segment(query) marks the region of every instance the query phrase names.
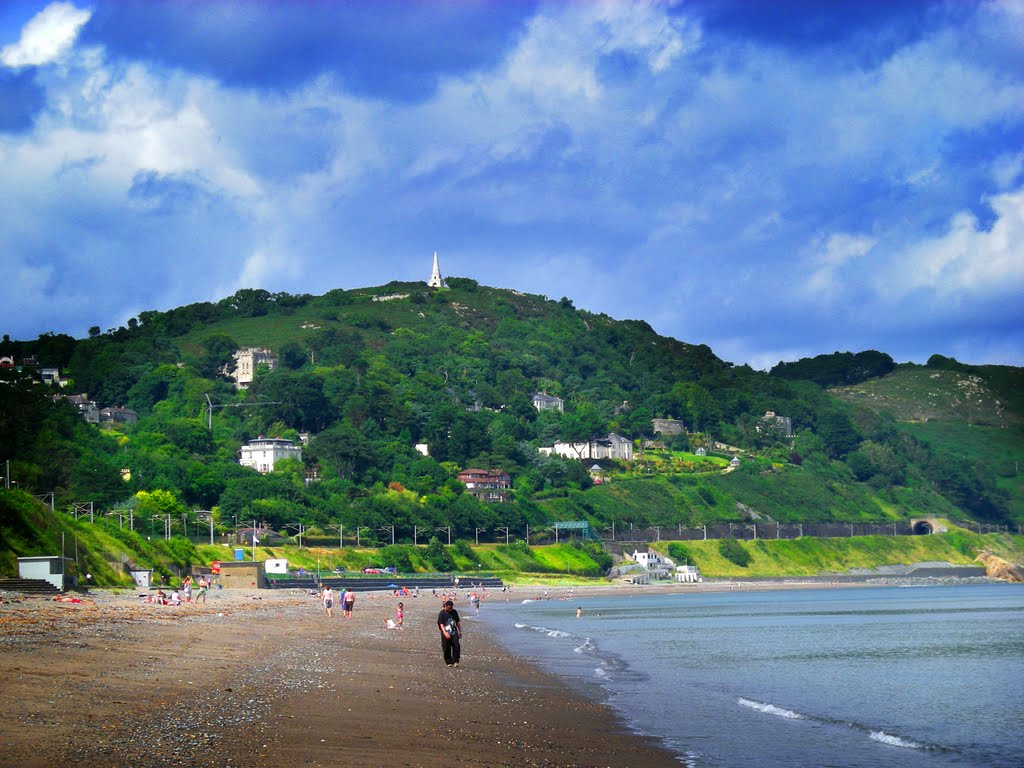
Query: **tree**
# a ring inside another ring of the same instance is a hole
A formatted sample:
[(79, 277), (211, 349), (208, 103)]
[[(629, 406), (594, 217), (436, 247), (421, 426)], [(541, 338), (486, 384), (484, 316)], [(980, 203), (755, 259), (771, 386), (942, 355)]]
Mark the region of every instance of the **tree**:
[(199, 367), (201, 374), (209, 378), (216, 378), (223, 372), (231, 373), (235, 370), (236, 362), (234, 355), (239, 348), (238, 344), (230, 337), (223, 333), (214, 333), (203, 338), (201, 342), (203, 350), (200, 360)]
[(830, 458), (842, 459), (847, 453), (857, 448), (861, 440), (860, 436), (849, 417), (844, 413), (832, 410), (828, 412), (819, 422), (817, 432), (827, 447)]

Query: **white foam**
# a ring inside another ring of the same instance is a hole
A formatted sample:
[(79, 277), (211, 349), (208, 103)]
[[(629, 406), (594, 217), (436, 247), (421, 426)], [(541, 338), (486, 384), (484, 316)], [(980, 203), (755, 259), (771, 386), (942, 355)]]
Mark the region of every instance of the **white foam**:
[(789, 719), (806, 719), (803, 715), (771, 704), (752, 701), (744, 698), (739, 698), (738, 703), (744, 706), (754, 709), (763, 713), (783, 717)]
[(887, 734), (882, 731), (873, 731), (869, 734), (871, 739), (888, 745), (906, 748), (917, 749), (921, 749), (922, 745), (915, 742), (899, 738), (899, 737)]

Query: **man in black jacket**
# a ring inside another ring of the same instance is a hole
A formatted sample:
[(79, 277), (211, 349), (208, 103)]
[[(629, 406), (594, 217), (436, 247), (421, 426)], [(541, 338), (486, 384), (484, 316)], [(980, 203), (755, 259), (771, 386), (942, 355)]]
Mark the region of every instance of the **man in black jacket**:
[(441, 642), (443, 654), (446, 665), (451, 666), (458, 666), (460, 658), (460, 649), (461, 627), (459, 615), (455, 608), (452, 600), (447, 600), (438, 617), (438, 626), (441, 636)]

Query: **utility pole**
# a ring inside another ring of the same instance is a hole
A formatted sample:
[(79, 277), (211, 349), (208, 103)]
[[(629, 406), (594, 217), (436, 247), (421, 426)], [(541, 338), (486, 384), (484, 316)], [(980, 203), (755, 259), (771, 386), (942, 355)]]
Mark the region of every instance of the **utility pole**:
[(207, 404), (205, 409), (207, 414), (208, 430), (212, 431), (212, 417), (214, 409), (227, 408), (260, 407), (264, 406), (282, 404), (280, 401), (268, 401), (213, 404), (210, 398), (209, 394), (204, 394)]

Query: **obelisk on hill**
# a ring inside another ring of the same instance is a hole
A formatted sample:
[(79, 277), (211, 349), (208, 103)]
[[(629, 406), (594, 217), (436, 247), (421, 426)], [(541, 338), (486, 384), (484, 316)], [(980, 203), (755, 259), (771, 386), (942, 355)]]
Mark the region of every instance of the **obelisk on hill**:
[(428, 287), (438, 288), (443, 287), (444, 284), (440, 273), (437, 253), (435, 250), (433, 258), (433, 266), (431, 275), (428, 281)]

